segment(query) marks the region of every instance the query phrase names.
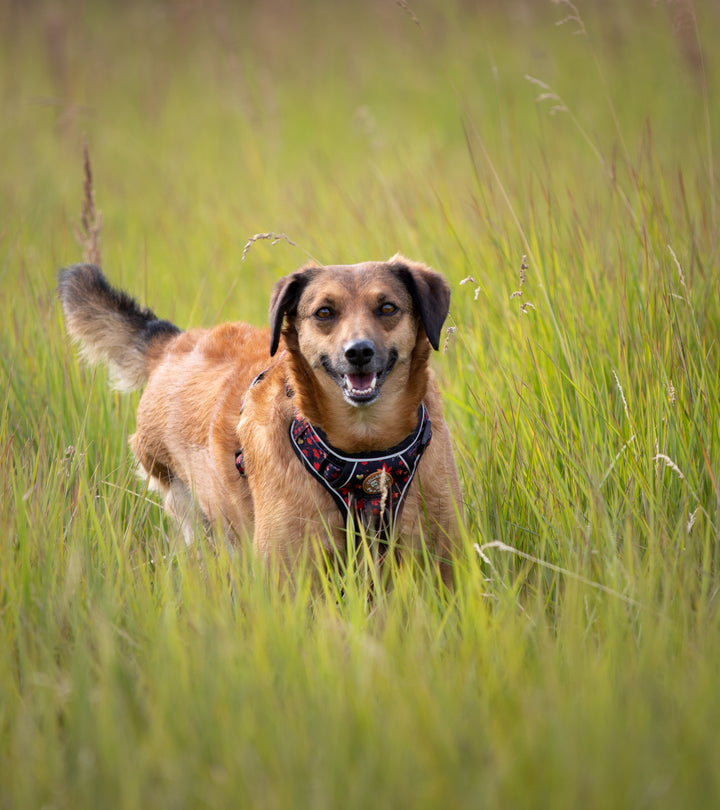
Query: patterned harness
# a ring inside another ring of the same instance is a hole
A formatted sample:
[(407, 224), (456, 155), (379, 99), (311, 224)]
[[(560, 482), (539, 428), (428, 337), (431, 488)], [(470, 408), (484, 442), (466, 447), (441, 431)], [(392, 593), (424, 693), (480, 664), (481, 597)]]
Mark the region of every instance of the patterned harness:
[(382, 453), (343, 454), (328, 443), (322, 432), (296, 413), (290, 427), (290, 439), (293, 448), (307, 470), (321, 483), (334, 499), (345, 522), (352, 519), (357, 537), (361, 531), (371, 532), (385, 540), (389, 540), (393, 522), (398, 520), (411, 482), (423, 453), (429, 444), (432, 436), (431, 422), (424, 402), (418, 410), (418, 424), (414, 432), (400, 444)]
[[(407, 493), (420, 460), (432, 437), (431, 423), (426, 406), (423, 402), (418, 409), (418, 424), (412, 434), (399, 444), (381, 453), (343, 453), (332, 447), (322, 431), (312, 425), (295, 411), (288, 434), (294, 451), (309, 473), (319, 481), (333, 498), (345, 523), (352, 519), (357, 543), (363, 532), (369, 532), (386, 542), (390, 540), (393, 522), (399, 519)], [(235, 463), (241, 475), (245, 474), (241, 449), (236, 454)]]

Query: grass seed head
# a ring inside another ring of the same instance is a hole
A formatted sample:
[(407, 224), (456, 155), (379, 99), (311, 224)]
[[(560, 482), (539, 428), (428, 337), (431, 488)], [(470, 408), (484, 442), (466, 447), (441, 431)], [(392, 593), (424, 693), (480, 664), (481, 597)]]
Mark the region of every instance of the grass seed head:
[(84, 137), (83, 143), (84, 193), (80, 224), (74, 227), (76, 239), (82, 249), (84, 261), (97, 266), (102, 266), (100, 243), (100, 236), (102, 224), (102, 213), (96, 209), (95, 204), (92, 169), (87, 141)]
[(268, 232), (264, 233), (258, 233), (249, 238), (244, 247), (241, 259), (243, 263), (251, 247), (256, 241), (263, 240), (272, 240), (271, 245), (276, 245), (279, 241), (284, 240), (290, 245), (297, 248), (297, 244), (293, 241), (284, 233), (278, 233)]
[(451, 336), (455, 334), (457, 330), (457, 327), (451, 326), (446, 328), (446, 335), (443, 348), (443, 354), (446, 354), (448, 350)]
[(664, 464), (664, 466), (669, 468), (679, 476), (679, 478), (684, 479), (685, 477), (683, 473), (675, 462), (668, 456), (665, 454), (659, 453), (652, 459), (655, 461), (662, 461)]

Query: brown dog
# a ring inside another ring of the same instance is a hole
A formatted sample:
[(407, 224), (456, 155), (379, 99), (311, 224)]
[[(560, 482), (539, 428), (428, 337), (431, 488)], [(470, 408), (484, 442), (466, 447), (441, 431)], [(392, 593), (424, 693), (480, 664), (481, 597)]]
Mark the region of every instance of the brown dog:
[(198, 515), (207, 528), (220, 524), (229, 537), (252, 531), (257, 552), (290, 568), (315, 535), (330, 554), (346, 549), (347, 528), (386, 540), (396, 536), (399, 547), (417, 547), (424, 540), (439, 560), (444, 581), (449, 582), (451, 554), (458, 539), (460, 489), (451, 444), (434, 375), (428, 365), (431, 345), (437, 350), (451, 295), (446, 281), (435, 271), (397, 255), (387, 262), (370, 262), (349, 266), (307, 267), (280, 280), (273, 289), (270, 305), (270, 331), (237, 322), (184, 332), (109, 286), (99, 268), (80, 264), (60, 272), (59, 292), (68, 330), (90, 362), (105, 361), (117, 389), (132, 390), (147, 384), (138, 407), (137, 430), (129, 441), (141, 468), (190, 543)]

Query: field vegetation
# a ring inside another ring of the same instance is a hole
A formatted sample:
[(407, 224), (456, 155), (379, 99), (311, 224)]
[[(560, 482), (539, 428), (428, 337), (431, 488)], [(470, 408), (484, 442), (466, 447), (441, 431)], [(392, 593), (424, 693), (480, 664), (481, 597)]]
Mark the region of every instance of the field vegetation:
[[(711, 0), (534, 2), (321, 2), (7, 2), (0, 4), (0, 153), (0, 807), (13, 808), (602, 808), (711, 808), (720, 804), (720, 311), (718, 238), (720, 234), (720, 8)], [(442, 386), (462, 477), (466, 530), (453, 593), (442, 591), (423, 559), (396, 570), (392, 588), (369, 595), (363, 570), (341, 572), (317, 592), (304, 571), (292, 599), (272, 585), (247, 548), (234, 553), (205, 541), (187, 551), (134, 472), (127, 445), (138, 397), (111, 392), (104, 371), (85, 368), (64, 334), (55, 294), (56, 269), (82, 259), (83, 142), (91, 156), (102, 265), (109, 278), (183, 328), (233, 319), (264, 323), (271, 284), (310, 259), (337, 264), (404, 253), (444, 272), (454, 289), (448, 330), (433, 362)]]

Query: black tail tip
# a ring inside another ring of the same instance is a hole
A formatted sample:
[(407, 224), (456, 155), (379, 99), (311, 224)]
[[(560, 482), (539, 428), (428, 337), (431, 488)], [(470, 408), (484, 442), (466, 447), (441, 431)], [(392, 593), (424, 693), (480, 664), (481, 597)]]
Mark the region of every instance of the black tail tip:
[(60, 269), (57, 274), (57, 292), (62, 301), (70, 294), (80, 289), (94, 288), (111, 289), (100, 267), (86, 263), (71, 265)]

